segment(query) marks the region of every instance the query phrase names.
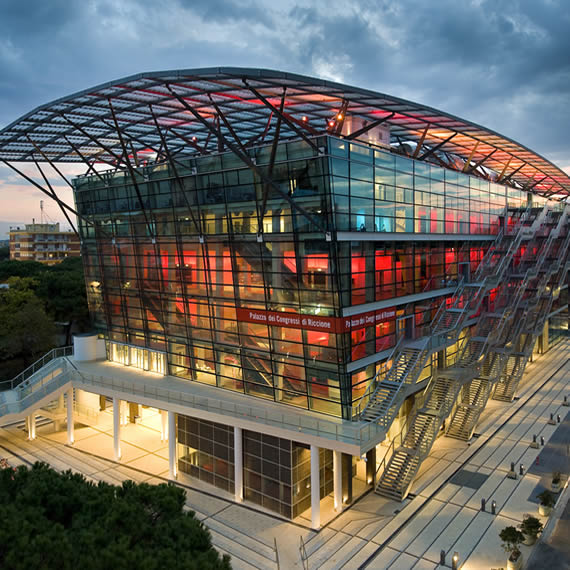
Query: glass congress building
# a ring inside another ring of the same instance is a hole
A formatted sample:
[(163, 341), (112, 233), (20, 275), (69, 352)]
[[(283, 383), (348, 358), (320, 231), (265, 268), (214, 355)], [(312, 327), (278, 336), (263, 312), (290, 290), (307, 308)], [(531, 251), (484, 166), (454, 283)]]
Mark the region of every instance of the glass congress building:
[[(95, 87), (37, 108), (0, 132), (0, 159), (23, 175), (18, 162), (82, 162), (87, 172), (72, 181), (75, 206), (63, 208), (77, 220), (92, 324), (106, 350), (88, 366), (99, 366), (102, 377), (129, 366), (142, 387), (146, 376), (169, 387), (169, 398), (112, 389), (78, 373), (71, 381), (76, 394), (82, 391), (168, 411), (177, 444), (171, 448), (172, 474), (183, 472), (292, 519), (311, 509), (312, 526), (319, 527), (319, 502), (331, 494), (337, 510), (373, 485), (387, 497), (404, 480), (397, 495), (403, 499), (417, 471), (401, 467), (390, 481), (390, 457), (416, 448), (406, 440), (420, 432), (414, 427), (426, 409), (438, 409), (431, 440), (462, 428), (471, 438), (477, 419), (458, 419), (459, 410), (486, 404), (469, 400), (469, 388), (483, 382), (488, 396), (510, 401), (525, 363), (567, 334), (568, 175), (540, 155), (498, 133), (440, 111), (388, 95), (297, 75), (257, 69), (220, 68), (142, 74)], [(456, 372), (470, 359), (478, 363), (468, 378)], [(447, 407), (431, 403), (436, 393), (449, 400)], [(75, 367), (87, 366), (75, 351)], [(514, 321), (524, 323), (510, 334)]]

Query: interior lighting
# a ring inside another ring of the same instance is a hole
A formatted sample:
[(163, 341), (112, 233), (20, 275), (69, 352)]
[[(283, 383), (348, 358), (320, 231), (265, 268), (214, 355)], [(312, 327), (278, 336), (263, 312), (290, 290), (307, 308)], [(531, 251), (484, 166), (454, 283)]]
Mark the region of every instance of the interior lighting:
[(342, 121), (344, 117), (343, 117), (342, 113), (340, 113), (337, 115), (337, 119), (340, 121)]
[(193, 142), (196, 142), (197, 141), (197, 137), (195, 136), (193, 136), (192, 139)]
[(329, 128), (330, 126), (331, 128), (335, 126), (335, 122), (334, 120), (330, 120), (328, 124), (329, 124)]
[(308, 121), (308, 117), (305, 115), (303, 115), (301, 119), (303, 122), (307, 122)]

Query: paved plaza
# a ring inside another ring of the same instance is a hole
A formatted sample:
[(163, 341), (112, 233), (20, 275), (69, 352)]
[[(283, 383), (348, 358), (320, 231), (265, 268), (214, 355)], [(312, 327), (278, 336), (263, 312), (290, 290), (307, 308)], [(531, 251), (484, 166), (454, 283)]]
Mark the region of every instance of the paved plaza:
[[(461, 568), (506, 568), (506, 555), (501, 547), (498, 533), (503, 527), (519, 524), (526, 512), (538, 516), (536, 495), (548, 482), (553, 469), (568, 472), (569, 407), (562, 407), (563, 395), (570, 396), (570, 341), (566, 341), (527, 367), (516, 401), (510, 404), (490, 400), (471, 444), (445, 437), (439, 438), (415, 481), (410, 497), (400, 504), (370, 492), (337, 517), (330, 507), (323, 507), (324, 526), (319, 532), (311, 531), (309, 518), (301, 516), (292, 523), (249, 504), (236, 505), (229, 494), (180, 474), (177, 483), (187, 490), (187, 505), (211, 530), (214, 546), (231, 555), (233, 568), (356, 568), (366, 564), (368, 568), (419, 569), (439, 569), (440, 551), (445, 550), (448, 567), (454, 552), (459, 554)], [(37, 440), (27, 441), (22, 422), (0, 430), (0, 455), (15, 465), (44, 461), (61, 470), (70, 468), (94, 480), (117, 484), (126, 479), (155, 483), (164, 482), (168, 478), (167, 444), (160, 441), (160, 417), (146, 410), (139, 423), (122, 426), (122, 458), (120, 464), (113, 461), (112, 420), (110, 413), (104, 413), (96, 425), (85, 427), (76, 426), (74, 447), (65, 446), (66, 432), (54, 432), (53, 424), (38, 422)], [(556, 562), (547, 564), (551, 569), (568, 567), (570, 555), (567, 537), (569, 514), (564, 508), (565, 494), (558, 509), (562, 517), (558, 525), (551, 525), (548, 540), (536, 547), (531, 561), (531, 547), (522, 546), (523, 553), (531, 568), (541, 568), (542, 555)], [(544, 437), (545, 446), (539, 449), (529, 447), (533, 434)], [(512, 461), (518, 474), (521, 463), (525, 474), (514, 479), (506, 478)], [(549, 415), (560, 416), (560, 423), (548, 424)], [(487, 501), (487, 512), (481, 512), (481, 498)], [(491, 501), (496, 501), (496, 515), (490, 512)]]

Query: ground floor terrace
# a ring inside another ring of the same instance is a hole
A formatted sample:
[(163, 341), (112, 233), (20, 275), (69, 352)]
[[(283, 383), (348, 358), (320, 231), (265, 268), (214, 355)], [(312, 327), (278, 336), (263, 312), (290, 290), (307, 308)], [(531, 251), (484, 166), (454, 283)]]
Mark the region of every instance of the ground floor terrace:
[[(233, 567), (276, 568), (278, 556), (282, 567), (338, 568), (366, 564), (373, 568), (438, 568), (442, 549), (446, 554), (448, 566), (454, 552), (458, 552), (461, 568), (500, 567), (506, 565), (497, 532), (503, 527), (519, 523), (525, 513), (537, 514), (536, 494), (548, 483), (553, 470), (569, 472), (569, 457), (558, 441), (564, 429), (568, 430), (568, 408), (563, 405), (564, 395), (570, 396), (570, 344), (567, 340), (530, 364), (515, 403), (490, 402), (483, 415), (476, 436), (469, 444), (443, 437), (437, 440), (430, 457), (424, 463), (407, 500), (401, 504), (368, 492), (364, 459), (350, 458), (355, 467), (352, 500), (334, 509), (334, 452), (330, 474), (325, 448), (319, 448), (318, 486), (315, 467), (311, 472), (311, 444), (295, 451), (291, 439), (283, 456), (309, 454), (303, 482), (309, 498), (309, 507), (290, 519), (247, 494), (253, 489), (246, 465), (256, 445), (262, 469), (276, 449), (275, 441), (250, 439), (242, 428), (242, 502), (236, 502), (235, 486), (224, 489), (212, 482), (219, 468), (214, 457), (208, 466), (207, 429), (198, 424), (197, 433), (202, 441), (192, 442), (181, 432), (197, 432), (178, 416), (176, 430), (169, 426), (169, 414), (155, 408), (101, 397), (93, 393), (76, 390), (71, 446), (66, 422), (67, 412), (57, 415), (57, 402), (52, 405), (51, 420), (38, 411), (34, 421), (18, 421), (0, 431), (0, 452), (14, 465), (43, 460), (62, 470), (71, 468), (92, 478), (117, 483), (125, 479), (154, 482), (171, 480), (187, 489), (187, 503), (212, 531), (216, 547), (233, 555)], [(319, 489), (320, 530), (315, 529), (314, 509), (310, 508), (312, 489)], [(495, 502), (495, 513), (481, 511), (481, 498)], [(544, 438), (544, 447), (532, 449), (532, 435)], [(189, 447), (205, 455), (194, 462), (188, 458)], [(517, 467), (517, 479), (506, 478), (512, 461)], [(343, 493), (343, 457), (340, 453), (340, 488)], [(235, 441), (235, 437), (226, 436), (228, 450)], [(530, 548), (522, 547), (527, 557), (531, 555)], [(552, 413), (556, 423), (548, 423)]]

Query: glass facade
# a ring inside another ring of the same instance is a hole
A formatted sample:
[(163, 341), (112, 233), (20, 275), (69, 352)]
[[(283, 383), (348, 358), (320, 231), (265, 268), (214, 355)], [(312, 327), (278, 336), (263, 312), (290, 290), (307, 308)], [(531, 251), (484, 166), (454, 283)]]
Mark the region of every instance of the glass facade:
[[(80, 224), (89, 303), (94, 322), (113, 346), (129, 345), (130, 355), (121, 356), (121, 348), (112, 359), (133, 365), (132, 354), (144, 365), (150, 354), (164, 354), (167, 374), (293, 406), (350, 419), (354, 402), (363, 394), (378, 365), (356, 368), (358, 361), (393, 347), (398, 334), (429, 323), (446, 289), (477, 265), (489, 241), (464, 241), (462, 234), (492, 235), (510, 221), (501, 219), (506, 204), (517, 206), (527, 199), (524, 193), (478, 178), (333, 137), (314, 138), (314, 147), (301, 140), (277, 145), (274, 166), (270, 168), (271, 146), (250, 149), (249, 154), (259, 171), (255, 172), (231, 152), (141, 167), (135, 171), (135, 181), (125, 171), (75, 179), (75, 196), (78, 211), (95, 225)], [(435, 295), (405, 312), (399, 298), (428, 291)], [(457, 234), (457, 240), (442, 239), (433, 234)], [(339, 232), (361, 232), (357, 239), (351, 233), (337, 238)], [(137, 347), (148, 350), (148, 355), (136, 353)], [(398, 239), (399, 234), (410, 234), (404, 242)], [(381, 241), (380, 233), (394, 234)], [(274, 180), (270, 185), (260, 172)], [(354, 316), (343, 316), (348, 307)]]
[(177, 449), (178, 467), (181, 472), (187, 473), (198, 479), (229, 492), (234, 492), (235, 473), (234, 462), (234, 432), (233, 427), (209, 421), (178, 415), (177, 420)]

